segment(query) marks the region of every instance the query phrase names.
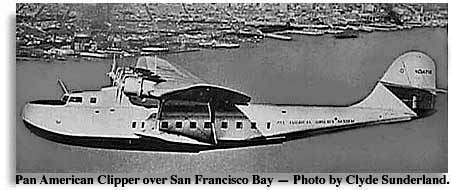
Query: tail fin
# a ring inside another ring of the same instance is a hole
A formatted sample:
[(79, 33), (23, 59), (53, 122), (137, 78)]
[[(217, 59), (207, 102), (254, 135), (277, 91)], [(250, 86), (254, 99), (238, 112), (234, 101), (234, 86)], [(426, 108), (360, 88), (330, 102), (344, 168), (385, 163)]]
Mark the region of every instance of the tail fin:
[(427, 55), (421, 52), (416, 51), (412, 51), (403, 54), (395, 59), (382, 78), (376, 85), (372, 92), (363, 100), (352, 106), (359, 107), (365, 107), (387, 109), (399, 111), (416, 115), (417, 116), (425, 116), (434, 112), (435, 97), (437, 92), (441, 92), (442, 91), (436, 88), (436, 70), (434, 61)]

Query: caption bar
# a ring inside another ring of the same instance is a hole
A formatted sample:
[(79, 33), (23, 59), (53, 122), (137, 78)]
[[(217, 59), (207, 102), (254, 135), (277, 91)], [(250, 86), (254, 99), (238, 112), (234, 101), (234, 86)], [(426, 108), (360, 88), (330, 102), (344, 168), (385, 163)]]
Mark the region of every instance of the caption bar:
[(94, 184), (111, 185), (115, 187), (124, 187), (130, 185), (134, 185), (181, 184), (217, 184), (221, 185), (228, 184), (244, 184), (265, 185), (269, 187), (276, 184), (305, 185), (312, 185), (319, 184), (334, 185), (339, 188), (342, 185), (354, 185), (361, 187), (365, 185), (388, 184), (450, 184), (449, 180), (445, 174), (321, 174), (317, 175), (311, 174), (283, 174), (265, 175), (256, 174), (242, 175), (244, 174), (230, 175), (191, 175), (178, 176), (180, 175), (154, 176), (148, 176), (141, 174), (136, 176), (130, 175), (94, 174), (92, 175), (86, 174), (16, 174), (15, 183), (19, 185), (25, 184)]

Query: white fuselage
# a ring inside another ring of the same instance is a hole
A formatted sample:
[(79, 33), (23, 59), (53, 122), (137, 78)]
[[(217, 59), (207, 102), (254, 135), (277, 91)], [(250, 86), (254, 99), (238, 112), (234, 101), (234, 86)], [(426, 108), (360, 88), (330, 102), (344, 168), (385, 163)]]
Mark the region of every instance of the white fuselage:
[[(338, 107), (259, 104), (250, 104), (251, 97), (238, 91), (224, 87), (208, 84), (186, 72), (183, 72), (165, 60), (149, 57), (143, 57), (138, 60), (135, 68), (116, 68), (115, 63), (108, 75), (113, 81), (112, 86), (96, 91), (86, 91), (78, 93), (69, 93), (61, 81), (60, 84), (65, 92), (62, 101), (33, 101), (26, 104), (21, 115), (27, 126), (38, 134), (51, 137), (62, 142), (73, 139), (71, 143), (84, 145), (101, 144), (97, 147), (111, 147), (116, 148), (116, 144), (126, 143), (128, 147), (146, 148), (150, 146), (163, 147), (164, 152), (177, 145), (181, 151), (188, 147), (195, 147), (195, 151), (216, 148), (243, 146), (252, 146), (261, 142), (276, 142), (293, 139), (307, 134), (332, 130), (342, 129), (371, 124), (405, 121), (433, 113), (436, 93), (435, 63), (430, 57), (421, 52), (408, 52), (395, 59), (384, 75), (375, 85), (373, 89), (364, 99), (352, 105)], [(108, 139), (110, 143), (105, 143)]]
[[(146, 136), (174, 142), (206, 145), (205, 141), (201, 142), (196, 137), (209, 136), (212, 129), (205, 126), (209, 119), (208, 114), (199, 114), (191, 113), (181, 117), (169, 117), (156, 120), (158, 108), (146, 108), (142, 106), (134, 105), (130, 102), (127, 96), (117, 96), (116, 87), (108, 87), (98, 91), (91, 91), (69, 94), (65, 105), (49, 105), (28, 103), (23, 110), (23, 119), (34, 126), (53, 133), (69, 136), (83, 137), (116, 138), (138, 139)], [(416, 115), (383, 109), (369, 108), (352, 106), (342, 107), (291, 106), (256, 104), (236, 105), (244, 117), (239, 117), (225, 113), (216, 113), (214, 128), (217, 141), (242, 141), (257, 138), (283, 137), (295, 133), (311, 130), (339, 127), (356, 126), (363, 124), (409, 120)], [(168, 127), (177, 135), (164, 133)], [(189, 134), (187, 138), (184, 134)]]

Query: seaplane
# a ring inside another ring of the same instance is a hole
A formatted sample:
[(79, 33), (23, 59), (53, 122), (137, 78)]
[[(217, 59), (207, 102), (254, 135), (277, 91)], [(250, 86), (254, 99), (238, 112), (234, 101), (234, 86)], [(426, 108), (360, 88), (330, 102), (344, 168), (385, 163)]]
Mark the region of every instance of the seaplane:
[(383, 76), (376, 83), (372, 91), (363, 99), (351, 105), (343, 106), (279, 105), (275, 104), (251, 103), (251, 97), (242, 92), (222, 86), (207, 83), (185, 70), (163, 59), (147, 56), (138, 58), (135, 66), (127, 67), (118, 67), (114, 59), (111, 70), (106, 74), (111, 80), (111, 84), (96, 90), (74, 92), (69, 90), (60, 79), (58, 83), (64, 92), (60, 100), (40, 100), (28, 102), (23, 108), (21, 116), (27, 127), (35, 134), (53, 141), (70, 145), (112, 149), (148, 151), (179, 152), (198, 152), (219, 149), (226, 150), (232, 148), (270, 145), (315, 135), (386, 123), (403, 122), (428, 116), (435, 112), (434, 106), (437, 93), (446, 93), (446, 90), (436, 88), (436, 65), (432, 58), (420, 51), (409, 51), (396, 58), (388, 68)]

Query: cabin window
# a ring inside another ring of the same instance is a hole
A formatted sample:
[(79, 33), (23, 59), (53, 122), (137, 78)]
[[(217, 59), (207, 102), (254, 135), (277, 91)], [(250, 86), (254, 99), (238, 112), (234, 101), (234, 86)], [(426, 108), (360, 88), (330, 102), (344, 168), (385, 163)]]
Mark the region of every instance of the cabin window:
[(257, 127), (256, 122), (251, 122), (251, 129), (257, 129)]
[(236, 129), (242, 129), (243, 127), (243, 122), (239, 121), (237, 121), (236, 124)]
[(136, 127), (136, 122), (134, 120), (132, 123), (132, 128), (135, 129)]
[(269, 130), (271, 126), (271, 122), (268, 121), (266, 124), (266, 128)]
[(176, 123), (176, 127), (177, 129), (181, 129), (183, 125), (184, 124), (180, 121), (177, 121)]
[(222, 129), (227, 129), (228, 127), (228, 122), (226, 121), (222, 121), (221, 126)]
[(69, 100), (69, 102), (82, 103), (82, 97), (70, 97)]
[(90, 100), (91, 105), (92, 104), (96, 104), (97, 100), (97, 98), (95, 97), (91, 97)]
[(206, 129), (210, 129), (211, 127), (211, 122), (207, 121), (205, 121), (204, 124), (204, 128)]
[(168, 129), (168, 122), (167, 121), (163, 121), (162, 123), (161, 121), (161, 128), (164, 129)]
[(145, 122), (141, 122), (141, 129), (144, 130), (145, 126)]
[(190, 129), (195, 129), (197, 124), (195, 121), (191, 121), (189, 125), (190, 127)]

